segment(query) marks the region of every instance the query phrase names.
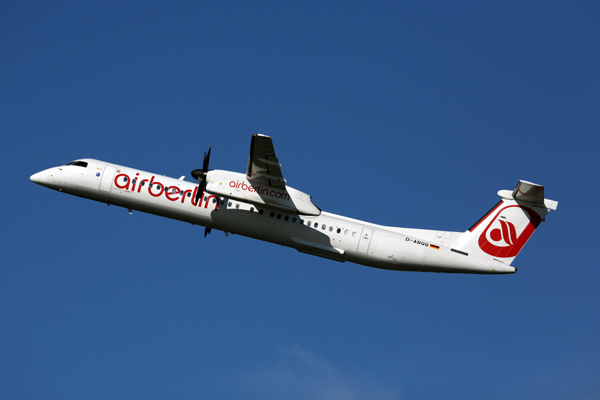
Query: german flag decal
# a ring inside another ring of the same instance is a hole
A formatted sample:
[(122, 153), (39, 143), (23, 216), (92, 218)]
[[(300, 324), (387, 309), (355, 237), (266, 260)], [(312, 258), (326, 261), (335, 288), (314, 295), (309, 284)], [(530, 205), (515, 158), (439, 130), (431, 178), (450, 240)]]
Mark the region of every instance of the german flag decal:
[(430, 245), (430, 247), (434, 249), (439, 250), (439, 246), (434, 245)]

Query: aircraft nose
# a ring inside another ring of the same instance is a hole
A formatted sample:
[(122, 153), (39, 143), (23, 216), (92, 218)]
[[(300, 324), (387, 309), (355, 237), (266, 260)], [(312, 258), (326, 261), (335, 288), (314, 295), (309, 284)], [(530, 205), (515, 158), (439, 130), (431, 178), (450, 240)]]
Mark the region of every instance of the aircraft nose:
[(36, 173), (30, 176), (30, 180), (35, 183), (43, 186), (47, 186), (48, 184), (48, 170), (44, 170)]
[(30, 176), (30, 180), (33, 182), (38, 184), (41, 183), (41, 171)]

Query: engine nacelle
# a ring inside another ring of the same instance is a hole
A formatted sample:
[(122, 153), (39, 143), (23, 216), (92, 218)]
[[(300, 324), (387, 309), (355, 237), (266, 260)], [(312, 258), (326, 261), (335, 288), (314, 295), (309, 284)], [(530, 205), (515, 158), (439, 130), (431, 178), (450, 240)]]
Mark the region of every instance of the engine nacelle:
[(320, 215), (321, 211), (317, 206), (313, 204), (310, 196), (291, 187), (287, 187), (284, 189), (276, 188), (271, 186), (254, 184), (247, 180), (245, 174), (221, 170), (212, 170), (207, 173), (207, 178), (206, 192), (216, 195), (254, 204), (258, 206), (264, 206), (283, 210), (292, 213), (315, 216)]

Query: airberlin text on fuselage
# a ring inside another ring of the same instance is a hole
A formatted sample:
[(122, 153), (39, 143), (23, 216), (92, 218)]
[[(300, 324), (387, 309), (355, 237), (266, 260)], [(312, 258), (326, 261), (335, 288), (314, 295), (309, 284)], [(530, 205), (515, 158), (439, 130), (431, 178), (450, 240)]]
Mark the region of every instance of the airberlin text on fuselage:
[(218, 209), (219, 203), (219, 198), (213, 195), (205, 196), (196, 205), (195, 200), (198, 189), (197, 185), (193, 191), (190, 189), (182, 191), (177, 187), (166, 187), (161, 183), (155, 180), (154, 174), (150, 179), (143, 179), (138, 182), (139, 174), (138, 172), (132, 181), (128, 174), (120, 173), (114, 177), (114, 184), (117, 188), (127, 190), (134, 192), (141, 193), (142, 188), (146, 189), (145, 186), (148, 182), (147, 189), (148, 193), (154, 197), (159, 197), (164, 194), (167, 199), (174, 202), (180, 200), (183, 204), (187, 196), (190, 197), (192, 205), (200, 207), (202, 206), (202, 200), (205, 200), (204, 208), (208, 208), (208, 206), (210, 199), (214, 199), (215, 209)]
[(276, 198), (285, 200), (289, 200), (290, 198), (289, 194), (287, 193), (275, 190), (270, 190), (266, 188), (261, 185), (257, 186), (253, 186), (244, 182), (236, 181), (229, 181), (229, 187), (239, 189), (253, 193), (254, 192)]

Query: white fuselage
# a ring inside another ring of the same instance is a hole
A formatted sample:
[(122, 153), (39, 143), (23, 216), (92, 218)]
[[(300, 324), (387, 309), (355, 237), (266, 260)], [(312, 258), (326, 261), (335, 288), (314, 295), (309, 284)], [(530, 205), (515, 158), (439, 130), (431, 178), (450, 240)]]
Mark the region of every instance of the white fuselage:
[(270, 196), (276, 202), (281, 200), (276, 189), (261, 188), (267, 203), (262, 206), (255, 198), (244, 202), (245, 197), (255, 196), (245, 175), (227, 171), (210, 171), (220, 179), (211, 183), (221, 188), (207, 186), (207, 191), (196, 204), (195, 200), (198, 184), (92, 159), (82, 159), (88, 166), (67, 165), (51, 168), (32, 175), (31, 180), (41, 185), (70, 194), (126, 208), (157, 215), (290, 247), (302, 252), (343, 262), (347, 261), (372, 267), (394, 270), (496, 274), (515, 272), (515, 268), (496, 260), (463, 254), (450, 249), (463, 233), (387, 227), (320, 211), (310, 202), (310, 197), (292, 188), (288, 188), (288, 193), (298, 193), (296, 203), (297, 209), (305, 209), (313, 215), (295, 213), (284, 204), (269, 203)]

